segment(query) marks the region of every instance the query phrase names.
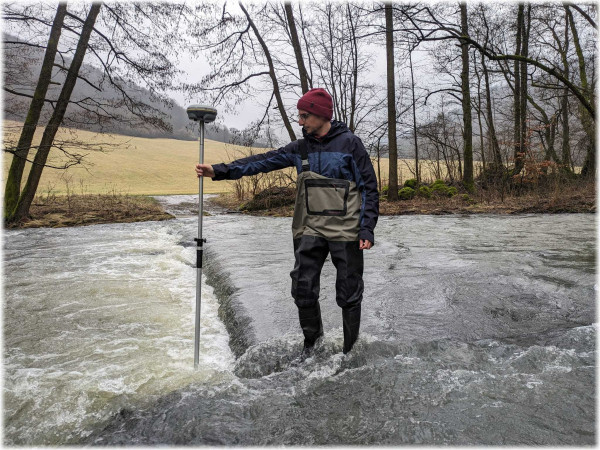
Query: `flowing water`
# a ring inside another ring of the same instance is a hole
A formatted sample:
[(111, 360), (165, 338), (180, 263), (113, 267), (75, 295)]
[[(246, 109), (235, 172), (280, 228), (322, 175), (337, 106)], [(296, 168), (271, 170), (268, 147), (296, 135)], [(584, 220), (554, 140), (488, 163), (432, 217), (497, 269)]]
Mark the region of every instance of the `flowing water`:
[(193, 371), (193, 339), (196, 218), (190, 214), (194, 198), (173, 197), (161, 199), (179, 217), (173, 221), (89, 226), (77, 228), (6, 231), (4, 235), (4, 441), (7, 445), (140, 444), (276, 445), (429, 444), (591, 445), (595, 443), (595, 304), (596, 288), (595, 217), (591, 215), (463, 216), (409, 216), (380, 218), (374, 249), (365, 254), (365, 296), (360, 340), (348, 356), (342, 355), (341, 319), (333, 288), (335, 273), (329, 261), (323, 271), (321, 303), (326, 334), (312, 357), (300, 364), (295, 359), (303, 343), (289, 292), (289, 272), (292, 266), (290, 219), (262, 218), (218, 213), (205, 219), (206, 275), (202, 289), (202, 333), (199, 371)]

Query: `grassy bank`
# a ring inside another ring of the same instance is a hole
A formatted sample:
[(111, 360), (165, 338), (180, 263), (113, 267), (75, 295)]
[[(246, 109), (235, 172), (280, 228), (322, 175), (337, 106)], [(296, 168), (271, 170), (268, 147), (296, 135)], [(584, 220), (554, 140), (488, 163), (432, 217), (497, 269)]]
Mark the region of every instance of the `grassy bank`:
[[(380, 201), (380, 215), (403, 215), (426, 214), (438, 215), (451, 214), (483, 214), (556, 213), (596, 213), (595, 183), (589, 182), (584, 184), (574, 184), (560, 189), (539, 191), (501, 197), (498, 193), (483, 191), (470, 195), (460, 194), (450, 197), (416, 198), (391, 202), (383, 196)], [(51, 194), (36, 197), (31, 209), (31, 219), (21, 224), (21, 228), (74, 226), (107, 223), (125, 223), (155, 220), (167, 220), (174, 217), (164, 211), (161, 205), (151, 197), (110, 193), (106, 194), (73, 194), (60, 196)], [(246, 211), (243, 208), (248, 206), (248, 201), (238, 201), (233, 193), (223, 193), (209, 201), (232, 211), (239, 211), (252, 215), (280, 217), (292, 217), (294, 208), (292, 195), (289, 205)]]
[(165, 212), (160, 204), (152, 197), (115, 194), (86, 194), (80, 195), (57, 196), (53, 195), (37, 197), (31, 207), (31, 219), (26, 221), (18, 227), (22, 228), (51, 227), (62, 227), (109, 223), (126, 223), (143, 221), (172, 219), (173, 216)]

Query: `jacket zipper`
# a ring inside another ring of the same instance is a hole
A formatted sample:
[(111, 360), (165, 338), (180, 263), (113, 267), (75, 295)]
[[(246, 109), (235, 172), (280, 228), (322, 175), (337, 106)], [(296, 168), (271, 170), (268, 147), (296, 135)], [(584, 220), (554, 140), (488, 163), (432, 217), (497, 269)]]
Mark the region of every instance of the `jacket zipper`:
[(317, 173), (321, 174), (321, 144), (319, 141), (318, 154), (318, 166), (319, 172)]

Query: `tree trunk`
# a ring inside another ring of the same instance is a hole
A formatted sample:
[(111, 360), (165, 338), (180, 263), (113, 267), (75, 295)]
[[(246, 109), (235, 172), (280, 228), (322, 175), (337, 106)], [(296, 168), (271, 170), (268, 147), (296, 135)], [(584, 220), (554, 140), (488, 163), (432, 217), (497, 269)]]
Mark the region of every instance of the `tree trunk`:
[(484, 135), (482, 121), (482, 107), (481, 84), (481, 76), (477, 68), (477, 60), (476, 53), (473, 54), (474, 58), (473, 65), (475, 73), (477, 77), (477, 117), (479, 129), (481, 156), (482, 167), (481, 171), (484, 172), (486, 171), (486, 159), (485, 154)]
[(33, 164), (28, 177), (27, 182), (19, 199), (12, 222), (20, 222), (28, 216), (30, 207), (38, 187), (42, 172), (46, 162), (57, 132), (62, 122), (84, 58), (88, 44), (96, 19), (101, 7), (102, 3), (93, 3), (83, 26), (73, 59), (70, 66), (62, 89), (58, 99), (53, 113), (44, 131), (39, 149), (36, 153)]
[(336, 86), (334, 73), (336, 73), (335, 66), (335, 55), (334, 51), (335, 47), (334, 36), (334, 30), (335, 26), (333, 22), (338, 22), (333, 16), (332, 5), (327, 3), (326, 8), (327, 21), (328, 29), (329, 47), (331, 50), (331, 54), (329, 58), (329, 71), (331, 78), (331, 82), (330, 93), (332, 97), (335, 111), (335, 116), (340, 120), (344, 120), (341, 107), (341, 101), (339, 101)]
[[(472, 124), (472, 117), (469, 78), (469, 44), (465, 41), (461, 41), (462, 65), (461, 79), (462, 101), (464, 130), (463, 139), (463, 149), (464, 167), (462, 180), (465, 187), (469, 192), (474, 192), (473, 161)], [(460, 2), (461, 20), (461, 34), (468, 37), (467, 7), (465, 2)]]
[[(545, 145), (545, 154), (544, 159), (548, 161), (552, 160), (559, 164), (562, 163), (558, 157), (554, 148), (555, 146), (556, 124), (557, 122), (555, 114), (550, 119), (542, 107), (536, 103), (532, 97), (529, 95), (527, 96), (528, 102), (542, 115), (542, 122), (544, 125), (544, 138), (541, 145)], [(545, 169), (543, 173), (548, 173)]]
[(16, 151), (13, 156), (6, 182), (4, 204), (4, 217), (6, 222), (12, 222), (20, 194), (22, 177), (33, 139), (44, 104), (48, 88), (51, 81), (52, 71), (63, 24), (67, 9), (66, 3), (59, 3), (51, 30), (37, 85), (21, 132)]
[(558, 163), (558, 158), (556, 154), (555, 147), (556, 130), (557, 126), (556, 119), (554, 116), (549, 125), (547, 135), (546, 134), (548, 145), (548, 149), (546, 157), (547, 161), (553, 160)]
[[(585, 177), (595, 177), (596, 165), (596, 150), (595, 145), (596, 137), (595, 122), (587, 110), (580, 106), (579, 111), (583, 128), (588, 138), (588, 145), (584, 162), (581, 173)], [(578, 65), (582, 91), (588, 102), (594, 104), (594, 99), (593, 90), (589, 88), (585, 66), (585, 61), (582, 49), (579, 40), (579, 36), (573, 19), (572, 12), (566, 3), (564, 7), (567, 13), (574, 45), (578, 59)]]
[(347, 3), (347, 11), (351, 32), (351, 42), (353, 70), (351, 93), (351, 99), (350, 116), (349, 127), (352, 132), (354, 132), (356, 127), (355, 121), (357, 105), (358, 68), (358, 41), (356, 35), (355, 25), (353, 21), (351, 8), (349, 3)]
[(278, 104), (278, 108), (283, 121), (291, 140), (294, 141), (297, 139), (284, 107), (284, 103), (281, 94), (278, 81), (276, 77), (274, 66), (269, 50), (261, 36), (256, 26), (252, 20), (249, 14), (240, 1), (239, 5), (246, 17), (250, 25), (262, 48), (269, 65), (269, 72), (272, 82), (274, 91)]
[[(514, 166), (513, 173), (518, 173), (516, 169), (521, 165), (521, 131), (521, 83), (520, 62), (515, 60), (514, 65), (514, 128)], [(519, 3), (518, 7), (516, 39), (516, 46), (515, 55), (521, 56), (521, 43), (523, 24), (523, 15), (524, 5)]]
[(394, 48), (392, 3), (385, 3), (386, 34), (387, 75), (388, 126), (389, 170), (389, 183), (388, 200), (393, 201), (398, 200), (398, 158), (396, 132), (396, 117), (395, 94)]
[(417, 135), (416, 114), (416, 110), (415, 89), (413, 69), (412, 58), (412, 48), (409, 52), (409, 57), (411, 77), (412, 104), (413, 116), (413, 129), (415, 148), (415, 171), (417, 182), (417, 187), (421, 183), (419, 167), (419, 161), (418, 142)]
[[(521, 102), (519, 110), (520, 114), (520, 137), (519, 146), (522, 158), (515, 158), (515, 166), (513, 175), (520, 173), (524, 166), (524, 152), (526, 154), (528, 142), (526, 142), (527, 130), (527, 95), (528, 90), (527, 85), (527, 74), (528, 74), (526, 61), (521, 61), (520, 74), (520, 80), (521, 84), (520, 91), (520, 102)], [(521, 55), (527, 58), (528, 56), (528, 50), (529, 36), (531, 24), (531, 4), (527, 4), (527, 10), (526, 21), (524, 14), (522, 26), (522, 32)]]
[(498, 173), (502, 173), (503, 166), (502, 157), (495, 129), (492, 106), (490, 84), (489, 79), (489, 75), (485, 61), (485, 58), (482, 57), (482, 66), (484, 75), (486, 91), (486, 112), (492, 151), (493, 161), (493, 165), (492, 169)]
[(293, 48), (297, 62), (302, 92), (304, 94), (309, 91), (309, 86), (307, 72), (304, 64), (304, 60), (302, 54), (302, 50), (295, 23), (292, 6), (290, 2), (286, 1), (284, 5)]
[[(308, 70), (305, 64), (305, 68), (307, 71), (307, 77), (309, 84), (309, 89), (313, 88), (313, 75), (312, 62), (311, 51), (307, 48), (306, 58), (308, 63)], [(306, 35), (306, 28), (304, 25), (305, 22), (303, 16), (302, 9), (302, 5), (298, 3), (298, 8), (300, 16), (300, 21), (303, 39), (305, 46), (308, 47), (309, 44)]]
[(561, 163), (563, 166), (563, 170), (571, 172), (571, 160), (570, 137), (569, 117), (568, 96), (565, 91), (561, 99), (562, 130), (562, 144)]
[(377, 168), (378, 188), (380, 193), (382, 192), (382, 188), (381, 167), (381, 146), (380, 139), (378, 140), (377, 149)]
[[(561, 160), (561, 170), (571, 172), (571, 157), (570, 140), (569, 119), (568, 96), (569, 92), (568, 88), (565, 88), (561, 100), (562, 131)], [(561, 57), (563, 65), (563, 74), (566, 78), (570, 78), (570, 70), (567, 56), (569, 48), (569, 19), (567, 10), (565, 10), (565, 28), (564, 33), (565, 37), (564, 48), (561, 52)], [(560, 50), (560, 42), (557, 42), (557, 44)]]

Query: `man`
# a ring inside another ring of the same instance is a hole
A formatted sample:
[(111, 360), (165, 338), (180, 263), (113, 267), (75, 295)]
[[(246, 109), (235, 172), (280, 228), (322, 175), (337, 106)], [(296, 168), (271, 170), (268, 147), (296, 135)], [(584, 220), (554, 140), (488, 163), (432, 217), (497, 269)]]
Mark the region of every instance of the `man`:
[(363, 289), (363, 250), (369, 250), (374, 244), (374, 230), (378, 217), (379, 201), (376, 178), (372, 164), (360, 139), (352, 133), (344, 123), (333, 120), (333, 100), (324, 89), (315, 88), (303, 95), (297, 103), (299, 119), (304, 139), (294, 141), (279, 149), (237, 160), (228, 164), (196, 165), (197, 176), (208, 176), (214, 180), (235, 179), (245, 176), (295, 166), (298, 171), (296, 206), (292, 226), (295, 257), (295, 266), (291, 273), (292, 283), (291, 293), (298, 308), (300, 323), (304, 336), (303, 358), (309, 356), (316, 340), (324, 334), (319, 303), (320, 273), (329, 252), (337, 270), (336, 285), (336, 302), (342, 309), (344, 342), (343, 352), (348, 353), (358, 337)]

